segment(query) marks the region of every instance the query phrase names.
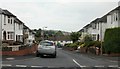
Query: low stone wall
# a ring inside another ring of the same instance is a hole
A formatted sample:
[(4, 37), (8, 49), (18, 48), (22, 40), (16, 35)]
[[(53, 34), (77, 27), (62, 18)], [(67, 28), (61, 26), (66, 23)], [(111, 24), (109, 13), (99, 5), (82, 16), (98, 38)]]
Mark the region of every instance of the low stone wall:
[(32, 44), (34, 45), (28, 48), (22, 49), (24, 50), (14, 51), (6, 51), (0, 52), (0, 54), (5, 55), (13, 55), (11, 56), (15, 55), (13, 56), (19, 56), (31, 54), (35, 53), (37, 49), (37, 44)]

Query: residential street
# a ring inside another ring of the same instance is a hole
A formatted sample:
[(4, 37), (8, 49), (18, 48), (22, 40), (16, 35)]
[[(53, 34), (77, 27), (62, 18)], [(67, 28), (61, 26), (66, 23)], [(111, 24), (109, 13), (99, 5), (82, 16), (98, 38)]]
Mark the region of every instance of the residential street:
[(117, 69), (118, 67), (118, 62), (117, 58), (113, 57), (114, 59), (115, 60), (105, 58), (103, 57), (99, 57), (87, 55), (74, 52), (66, 51), (59, 48), (57, 51), (57, 58), (46, 57), (40, 58), (42, 57), (37, 57), (34, 55), (20, 56), (22, 57), (18, 56), (3, 56), (3, 60), (2, 64), (3, 68), (1, 69), (8, 69), (12, 67), (13, 67), (12, 69), (16, 68), (17, 67), (21, 69), (22, 68), (24, 69), (24, 67), (28, 67), (30, 69), (34, 69), (47, 67), (48, 69), (51, 68), (56, 68), (54, 69), (62, 67), (67, 68), (69, 69), (70, 67), (74, 67), (70, 69), (77, 69), (83, 68), (81, 69), (88, 69), (86, 68), (90, 69), (90, 68), (92, 69), (92, 67), (99, 68), (103, 68), (101, 69), (105, 68), (108, 69), (106, 68), (110, 69), (108, 68)]

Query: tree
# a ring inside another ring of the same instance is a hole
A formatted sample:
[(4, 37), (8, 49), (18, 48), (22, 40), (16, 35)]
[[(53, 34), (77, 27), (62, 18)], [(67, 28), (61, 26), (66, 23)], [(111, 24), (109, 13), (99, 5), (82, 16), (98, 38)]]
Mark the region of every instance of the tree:
[(73, 42), (73, 43), (77, 41), (78, 41), (79, 37), (81, 36), (80, 32), (72, 32), (70, 35), (70, 37)]
[(35, 30), (37, 29), (33, 30), (36, 31), (35, 37), (36, 36), (37, 37), (41, 37), (41, 29)]
[(88, 42), (92, 41), (92, 37), (90, 35), (86, 35), (84, 38), (84, 42)]

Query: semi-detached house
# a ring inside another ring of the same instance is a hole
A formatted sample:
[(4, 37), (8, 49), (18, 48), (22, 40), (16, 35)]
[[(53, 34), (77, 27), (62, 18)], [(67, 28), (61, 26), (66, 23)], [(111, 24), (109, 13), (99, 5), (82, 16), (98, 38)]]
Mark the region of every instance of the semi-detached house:
[(2, 30), (2, 41), (7, 41), (11, 42), (15, 41), (14, 34), (15, 36), (14, 25), (14, 21), (16, 17), (16, 16), (11, 13), (7, 10), (3, 10), (0, 12), (2, 12), (1, 16)]
[[(30, 44), (31, 43), (35, 40), (34, 33), (32, 33), (32, 31), (20, 20), (14, 15), (10, 12), (8, 10), (4, 10), (0, 8), (0, 18), (1, 22), (0, 23), (3, 23), (1, 24), (2, 26), (2, 41), (9, 44), (14, 44), (12, 43), (18, 42), (26, 44)], [(27, 34), (28, 37), (25, 38), (26, 32)], [(26, 27), (28, 28), (25, 28)]]
[(30, 28), (25, 25), (23, 27), (23, 31), (24, 39), (23, 37), (24, 44), (32, 44), (35, 40), (35, 33), (33, 33), (33, 32)]
[(114, 9), (107, 14), (100, 18), (98, 18), (94, 20), (89, 24), (82, 28), (80, 31), (82, 34), (80, 38), (81, 40), (87, 35), (91, 35), (91, 36), (94, 41), (99, 40), (99, 41), (103, 41), (104, 39), (105, 30), (109, 28), (111, 28), (120, 27), (120, 6), (118, 6), (118, 7)]

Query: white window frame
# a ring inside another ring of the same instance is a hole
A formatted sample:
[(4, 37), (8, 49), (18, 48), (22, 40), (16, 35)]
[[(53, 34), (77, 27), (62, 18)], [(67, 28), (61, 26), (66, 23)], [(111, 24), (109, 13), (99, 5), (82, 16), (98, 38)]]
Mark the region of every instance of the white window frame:
[(7, 36), (8, 38), (7, 39), (9, 40), (13, 40), (14, 34), (14, 32), (7, 32)]

